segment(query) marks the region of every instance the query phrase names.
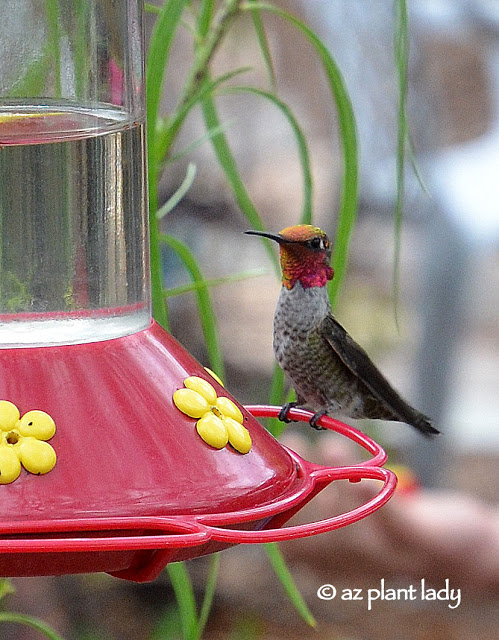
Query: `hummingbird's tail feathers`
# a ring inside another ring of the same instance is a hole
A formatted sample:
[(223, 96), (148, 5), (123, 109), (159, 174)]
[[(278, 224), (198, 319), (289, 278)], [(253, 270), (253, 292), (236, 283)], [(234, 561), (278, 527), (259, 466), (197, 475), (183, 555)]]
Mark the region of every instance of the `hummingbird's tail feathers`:
[(426, 416), (422, 414), (411, 408), (414, 414), (414, 419), (406, 422), (414, 427), (426, 437), (432, 437), (441, 433), (441, 432), (432, 425), (430, 419)]
[[(432, 437), (440, 434), (440, 431), (435, 428), (432, 424), (430, 418), (420, 412), (407, 403), (402, 397), (394, 391), (395, 396), (396, 396), (389, 408), (392, 409), (392, 417), (389, 419), (405, 423), (413, 427), (426, 437)], [(381, 417), (387, 419), (384, 415)]]
[(386, 397), (380, 398), (380, 396), (368, 393), (364, 399), (363, 405), (361, 410), (355, 417), (359, 417), (392, 421), (401, 422), (411, 425), (426, 437), (431, 437), (441, 433), (431, 423), (430, 419), (407, 403), (397, 392), (390, 387), (389, 402)]

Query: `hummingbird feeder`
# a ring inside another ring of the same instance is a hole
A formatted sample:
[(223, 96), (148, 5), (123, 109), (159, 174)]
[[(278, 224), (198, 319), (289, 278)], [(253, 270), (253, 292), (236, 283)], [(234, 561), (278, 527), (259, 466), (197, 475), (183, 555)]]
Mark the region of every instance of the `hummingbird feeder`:
[[(3, 52), (0, 73), (0, 576), (31, 576), (103, 571), (134, 581), (153, 580), (168, 562), (189, 559), (237, 544), (285, 540), (325, 532), (359, 520), (382, 506), (394, 492), (396, 477), (382, 467), (387, 457), (378, 445), (355, 429), (326, 417), (319, 423), (351, 439), (372, 454), (372, 460), (337, 469), (310, 463), (277, 442), (255, 418), (277, 415), (279, 408), (259, 406), (242, 407), (220, 383), (151, 318), (146, 207), (142, 30), (141, 0), (42, 3), (36, 0), (7, 0), (0, 31)], [(380, 491), (373, 499), (347, 513), (306, 524), (282, 527), (298, 510), (333, 480), (359, 481), (367, 478), (381, 481)], [(312, 414), (293, 408), (290, 417), (309, 421)]]

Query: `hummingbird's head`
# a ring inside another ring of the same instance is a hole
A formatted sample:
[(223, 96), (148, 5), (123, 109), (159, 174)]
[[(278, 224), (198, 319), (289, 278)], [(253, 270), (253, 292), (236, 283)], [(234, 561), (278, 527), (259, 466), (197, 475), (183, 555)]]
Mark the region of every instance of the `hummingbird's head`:
[(259, 235), (274, 240), (279, 244), (283, 286), (291, 290), (298, 280), (304, 288), (315, 287), (321, 287), (334, 277), (334, 271), (330, 265), (331, 251), (330, 242), (325, 232), (316, 226), (302, 224), (288, 227), (276, 234), (260, 231), (247, 231), (246, 234)]

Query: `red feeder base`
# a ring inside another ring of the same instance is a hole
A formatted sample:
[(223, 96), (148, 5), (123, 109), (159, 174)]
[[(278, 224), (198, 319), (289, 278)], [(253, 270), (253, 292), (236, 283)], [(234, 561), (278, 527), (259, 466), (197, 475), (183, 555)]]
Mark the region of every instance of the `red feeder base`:
[[(348, 426), (324, 416), (320, 424), (353, 439), (375, 457), (355, 466), (332, 468), (309, 463), (278, 443), (254, 418), (277, 415), (279, 407), (241, 407), (253, 444), (245, 456), (228, 447), (217, 451), (205, 443), (196, 432), (195, 420), (178, 411), (171, 398), (187, 376), (202, 376), (214, 386), (218, 395), (231, 396), (166, 332), (154, 322), (146, 331), (109, 341), (75, 345), (0, 350), (0, 398), (15, 403), (23, 413), (34, 408), (49, 412), (58, 427), (51, 443), (57, 454), (57, 466), (43, 477), (23, 472), (15, 482), (0, 486), (0, 576), (57, 575), (71, 573), (103, 571), (135, 581), (153, 580), (168, 562), (192, 558), (242, 542), (256, 543), (290, 539), (332, 530), (363, 518), (382, 506), (392, 495), (397, 481), (393, 473), (380, 467), (387, 459), (382, 449), (365, 435)], [(345, 514), (301, 526), (278, 528), (323, 488), (336, 479), (358, 481), (368, 477), (384, 483), (375, 499)], [(309, 420), (312, 414), (294, 408), (290, 417)]]

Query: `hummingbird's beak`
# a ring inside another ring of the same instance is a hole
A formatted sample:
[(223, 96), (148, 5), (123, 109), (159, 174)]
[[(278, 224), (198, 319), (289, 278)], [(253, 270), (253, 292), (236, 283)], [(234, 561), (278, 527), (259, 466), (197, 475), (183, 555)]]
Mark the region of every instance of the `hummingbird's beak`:
[(243, 233), (250, 235), (255, 235), (267, 238), (275, 241), (280, 244), (282, 244), (286, 242), (284, 238), (278, 234), (275, 234), (263, 231), (252, 230), (248, 230)]

